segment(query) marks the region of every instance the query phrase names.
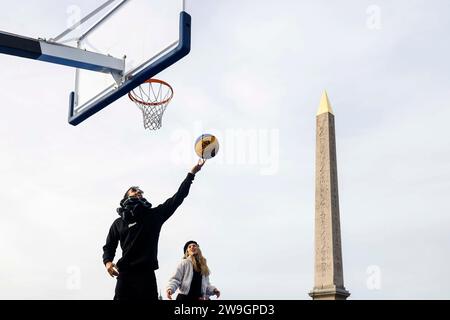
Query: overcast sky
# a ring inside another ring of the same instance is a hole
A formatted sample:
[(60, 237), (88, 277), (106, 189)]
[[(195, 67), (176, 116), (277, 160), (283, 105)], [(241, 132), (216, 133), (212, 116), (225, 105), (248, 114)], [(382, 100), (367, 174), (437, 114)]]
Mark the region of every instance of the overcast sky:
[[(115, 283), (102, 264), (102, 248), (121, 197), (130, 185), (139, 185), (155, 206), (172, 195), (196, 161), (193, 143), (200, 133), (214, 133), (220, 141), (219, 155), (207, 163), (195, 179), (188, 198), (163, 227), (160, 238), (158, 284), (162, 291), (182, 256), (182, 247), (187, 240), (198, 240), (211, 269), (211, 282), (221, 290), (223, 299), (309, 299), (308, 292), (314, 287), (314, 205), (315, 117), (323, 89), (327, 90), (335, 114), (344, 276), (345, 287), (354, 299), (450, 299), (450, 232), (450, 126), (449, 56), (450, 4), (447, 0), (327, 1), (186, 0), (192, 19), (192, 53), (157, 77), (170, 82), (176, 95), (167, 109), (161, 131), (144, 131), (139, 110), (125, 97), (76, 127), (67, 124), (68, 96), (74, 85), (74, 69), (0, 54), (1, 79), (0, 156), (0, 299), (112, 299)], [(36, 37), (51, 38), (64, 30), (78, 12), (85, 15), (104, 1), (42, 1), (13, 2), (1, 0), (0, 30)], [(124, 9), (123, 27), (100, 39), (116, 47), (129, 42), (140, 44), (151, 42), (152, 35), (159, 34), (172, 41), (168, 27), (132, 28), (126, 21), (140, 21), (137, 10)], [(143, 3), (151, 13), (165, 9)]]

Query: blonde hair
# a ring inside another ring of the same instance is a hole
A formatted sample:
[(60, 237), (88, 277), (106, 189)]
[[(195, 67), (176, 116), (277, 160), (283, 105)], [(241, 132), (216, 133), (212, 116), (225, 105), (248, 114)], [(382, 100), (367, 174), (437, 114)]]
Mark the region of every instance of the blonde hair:
[(192, 262), (194, 270), (201, 273), (204, 276), (208, 276), (210, 275), (210, 271), (207, 265), (207, 261), (206, 258), (204, 258), (200, 249), (198, 245), (197, 248), (197, 254), (195, 255), (190, 256), (189, 254), (189, 250), (187, 249), (184, 255), (183, 259), (188, 259)]

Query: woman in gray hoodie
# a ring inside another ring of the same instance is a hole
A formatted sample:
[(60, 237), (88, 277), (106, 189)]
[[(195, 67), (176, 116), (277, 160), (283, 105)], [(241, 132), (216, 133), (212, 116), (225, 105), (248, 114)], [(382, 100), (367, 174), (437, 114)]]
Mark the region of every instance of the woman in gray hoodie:
[(182, 261), (180, 262), (174, 275), (170, 279), (166, 291), (168, 299), (172, 300), (172, 295), (178, 288), (179, 292), (176, 300), (189, 301), (204, 300), (208, 300), (210, 296), (215, 295), (219, 298), (220, 292), (215, 286), (211, 285), (209, 279), (210, 271), (207, 265), (206, 259), (204, 258), (197, 242), (193, 241), (188, 241), (183, 248), (184, 256)]

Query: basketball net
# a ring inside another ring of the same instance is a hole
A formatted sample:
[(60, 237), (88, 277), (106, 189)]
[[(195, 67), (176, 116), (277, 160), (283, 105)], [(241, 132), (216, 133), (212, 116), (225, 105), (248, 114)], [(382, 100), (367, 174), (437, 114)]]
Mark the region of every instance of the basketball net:
[(136, 104), (143, 114), (144, 129), (156, 130), (161, 128), (162, 124), (162, 118), (167, 106), (173, 97), (173, 89), (169, 84), (161, 80), (155, 79), (149, 79), (133, 90), (129, 92), (128, 97)]

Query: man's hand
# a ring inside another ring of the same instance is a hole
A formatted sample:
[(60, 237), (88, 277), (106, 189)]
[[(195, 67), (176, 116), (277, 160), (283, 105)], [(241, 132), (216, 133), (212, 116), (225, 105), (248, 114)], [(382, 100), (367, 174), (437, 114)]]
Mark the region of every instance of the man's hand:
[(108, 273), (109, 273), (111, 277), (118, 276), (119, 274), (117, 270), (116, 265), (112, 262), (107, 262), (105, 265), (106, 268)]
[(199, 159), (198, 163), (192, 168), (191, 173), (195, 175), (198, 171), (200, 171), (202, 167), (206, 162), (206, 160), (204, 159)]
[(167, 292), (167, 298), (170, 300), (172, 300), (172, 294), (173, 294), (171, 289), (168, 289)]

